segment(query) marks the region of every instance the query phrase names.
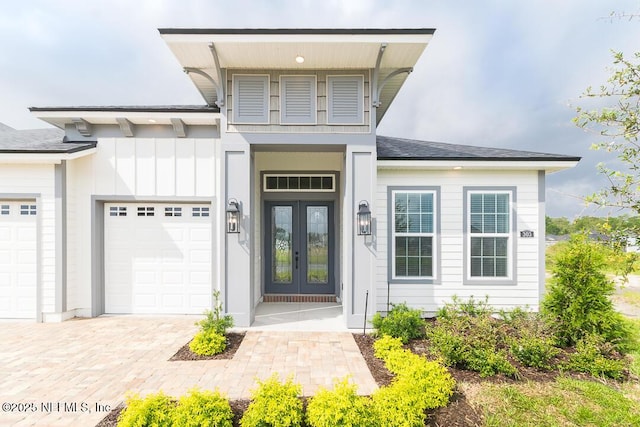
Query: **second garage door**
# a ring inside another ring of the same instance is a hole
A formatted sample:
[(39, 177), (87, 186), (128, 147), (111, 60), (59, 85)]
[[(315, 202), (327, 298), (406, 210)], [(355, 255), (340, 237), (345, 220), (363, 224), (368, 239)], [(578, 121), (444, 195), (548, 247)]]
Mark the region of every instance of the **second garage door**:
[(37, 222), (37, 207), (34, 201), (0, 201), (0, 318), (36, 318), (37, 249)]
[(210, 204), (106, 203), (104, 220), (105, 280), (105, 313), (164, 314), (200, 314), (211, 306), (212, 289), (211, 278), (211, 229)]

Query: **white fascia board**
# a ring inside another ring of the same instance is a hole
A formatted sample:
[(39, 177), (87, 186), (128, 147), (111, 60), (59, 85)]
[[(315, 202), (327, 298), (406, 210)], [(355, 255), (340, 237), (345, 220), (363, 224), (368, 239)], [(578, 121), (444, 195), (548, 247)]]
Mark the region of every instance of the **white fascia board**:
[(432, 38), (434, 34), (242, 34), (162, 34), (162, 38), (168, 43), (274, 43), (326, 43), (328, 44), (339, 43), (428, 43)]
[[(178, 118), (184, 121), (188, 125), (216, 125), (220, 118), (220, 114), (211, 112), (190, 112), (178, 111), (174, 112), (168, 111), (166, 112), (124, 111), (87, 111), (78, 110), (74, 111), (38, 111), (34, 112), (37, 118), (56, 125), (57, 127), (61, 123), (72, 123), (71, 118), (81, 118), (92, 124), (118, 124), (116, 118), (125, 118), (135, 124), (160, 124), (171, 125), (171, 118)], [(150, 122), (150, 120), (155, 120), (155, 122)]]
[(59, 164), (64, 160), (72, 160), (94, 154), (97, 151), (95, 147), (90, 149), (84, 150), (72, 153), (0, 153), (0, 164), (14, 164), (18, 163), (23, 164)]
[(437, 170), (538, 170), (544, 170), (548, 172), (554, 172), (575, 167), (579, 161), (560, 161), (556, 160), (542, 161), (474, 161), (436, 160), (432, 161), (426, 160), (377, 160), (377, 169), (414, 169)]

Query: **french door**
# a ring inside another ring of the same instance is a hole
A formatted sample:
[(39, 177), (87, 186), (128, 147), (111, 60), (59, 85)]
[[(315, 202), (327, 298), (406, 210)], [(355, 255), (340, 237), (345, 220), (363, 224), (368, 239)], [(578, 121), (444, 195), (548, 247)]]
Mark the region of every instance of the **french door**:
[(265, 293), (308, 294), (331, 294), (335, 292), (334, 265), (334, 252), (335, 242), (333, 218), (333, 202), (297, 201), (287, 201), (283, 202), (265, 202), (265, 220), (264, 224), (265, 248)]

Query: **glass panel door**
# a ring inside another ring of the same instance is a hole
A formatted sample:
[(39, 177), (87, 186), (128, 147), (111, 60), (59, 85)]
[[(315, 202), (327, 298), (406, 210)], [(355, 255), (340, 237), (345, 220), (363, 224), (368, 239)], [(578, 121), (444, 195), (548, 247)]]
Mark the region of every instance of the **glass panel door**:
[(293, 283), (293, 243), (292, 239), (293, 223), (293, 206), (273, 206), (271, 216), (271, 235), (273, 236), (271, 240), (272, 245), (271, 250), (273, 254), (271, 267), (272, 279), (274, 283)]
[(333, 202), (265, 202), (265, 216), (264, 220), (265, 240), (264, 249), (265, 293), (310, 294), (331, 294), (335, 292), (335, 283), (333, 270), (334, 254)]
[(334, 266), (334, 237), (333, 202), (313, 202), (300, 202), (300, 229), (302, 242), (300, 246), (302, 250), (300, 255), (302, 264), (300, 294), (331, 294), (335, 292)]
[(307, 229), (306, 232), (306, 251), (307, 257), (306, 270), (307, 282), (315, 284), (327, 284), (329, 275), (328, 266), (329, 248), (328, 217), (328, 206), (306, 206), (306, 212)]

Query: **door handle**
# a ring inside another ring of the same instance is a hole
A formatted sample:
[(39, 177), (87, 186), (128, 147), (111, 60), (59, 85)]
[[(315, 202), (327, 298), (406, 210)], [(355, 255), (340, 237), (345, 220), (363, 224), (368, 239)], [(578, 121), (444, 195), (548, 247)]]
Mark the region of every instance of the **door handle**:
[(299, 259), (298, 252), (295, 252), (295, 269), (298, 269), (298, 263)]

